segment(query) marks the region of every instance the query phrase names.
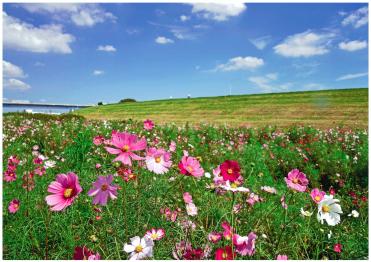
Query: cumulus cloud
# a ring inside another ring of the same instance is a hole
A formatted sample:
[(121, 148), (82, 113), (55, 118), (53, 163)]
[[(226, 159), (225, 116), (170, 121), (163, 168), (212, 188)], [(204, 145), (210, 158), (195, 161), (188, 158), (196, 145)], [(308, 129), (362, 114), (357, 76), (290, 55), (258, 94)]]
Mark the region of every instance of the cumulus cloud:
[(22, 81), (18, 79), (10, 78), (5, 78), (3, 81), (3, 85), (5, 89), (15, 90), (19, 90), (23, 91), (27, 90), (31, 88), (31, 86)]
[(287, 91), (293, 84), (289, 82), (287, 83), (283, 83), (279, 84), (275, 82), (278, 78), (278, 74), (276, 73), (271, 73), (261, 76), (253, 76), (248, 78), (249, 81), (259, 88), (264, 92), (283, 91)]
[(266, 47), (271, 40), (271, 36), (262, 36), (264, 37), (260, 37), (255, 39), (250, 39), (250, 41), (257, 49), (262, 50)]
[(3, 77), (8, 78), (25, 78), (26, 76), (21, 68), (7, 61), (3, 60)]
[(229, 20), (229, 18), (240, 15), (246, 9), (246, 5), (243, 3), (228, 3), (224, 2), (226, 3), (192, 3), (192, 13), (194, 13), (199, 14), (202, 18), (218, 21), (225, 21)]
[(38, 53), (47, 53), (51, 52), (58, 53), (72, 53), (70, 45), (74, 40), (73, 36), (69, 34), (63, 33), (61, 25), (43, 25), (39, 27), (36, 27), (31, 24), (26, 23), (3, 12), (3, 44), (5, 49), (12, 49), (20, 51), (26, 51)]
[(213, 71), (231, 71), (244, 70), (248, 70), (255, 69), (264, 65), (264, 60), (260, 58), (248, 56), (246, 57), (236, 57), (229, 59), (228, 63), (223, 64), (219, 64)]
[(102, 23), (108, 20), (113, 21), (117, 19), (112, 13), (106, 11), (97, 4), (85, 4), (63, 3), (28, 3), (26, 4), (20, 4), (23, 8), (32, 13), (35, 13), (51, 15), (52, 18), (56, 20), (63, 21), (68, 20), (78, 26), (85, 27), (91, 27), (98, 23)]
[(97, 50), (100, 51), (109, 52), (113, 52), (117, 51), (116, 48), (111, 45), (107, 45), (103, 46), (101, 45), (99, 46), (98, 46)]
[(184, 22), (191, 19), (190, 18), (190, 17), (185, 15), (181, 15), (180, 18), (181, 21)]
[(161, 44), (170, 44), (175, 42), (171, 39), (161, 36), (160, 36), (156, 38), (155, 41), (156, 43)]
[(329, 52), (328, 46), (335, 35), (332, 33), (316, 33), (309, 30), (304, 32), (289, 36), (281, 43), (274, 47), (275, 53), (287, 57), (307, 57), (319, 55), (323, 55)]
[(363, 49), (367, 47), (367, 41), (363, 41), (353, 40), (355, 41), (343, 42), (339, 43), (339, 48), (343, 50), (352, 52), (355, 51)]
[(360, 78), (368, 75), (368, 72), (363, 72), (365, 73), (348, 74), (341, 76), (335, 80), (338, 81), (349, 80), (351, 79)]
[(94, 70), (93, 73), (93, 75), (99, 76), (97, 75), (103, 75), (104, 73), (104, 71), (100, 70)]
[(367, 24), (368, 22), (368, 7), (366, 6), (351, 12), (343, 19), (342, 24), (344, 26), (350, 25), (354, 27), (354, 28), (358, 28)]

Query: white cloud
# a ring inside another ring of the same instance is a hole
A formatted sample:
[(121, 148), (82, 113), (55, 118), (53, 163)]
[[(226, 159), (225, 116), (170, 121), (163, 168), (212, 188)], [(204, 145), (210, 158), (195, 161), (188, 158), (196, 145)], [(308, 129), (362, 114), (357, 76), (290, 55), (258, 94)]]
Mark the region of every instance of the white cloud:
[(100, 70), (94, 70), (93, 73), (93, 75), (98, 75), (96, 76), (100, 75), (103, 75), (104, 73), (104, 71)]
[(229, 59), (228, 63), (218, 65), (213, 71), (230, 71), (245, 70), (249, 70), (254, 69), (260, 67), (264, 65), (264, 60), (260, 58), (247, 56), (248, 57), (236, 57)]
[(250, 41), (257, 49), (262, 50), (266, 47), (271, 40), (271, 36), (262, 36), (264, 37), (260, 37), (255, 39), (250, 39)]
[(347, 80), (363, 77), (368, 75), (368, 72), (363, 72), (365, 73), (348, 74), (341, 76), (340, 77), (335, 80), (337, 81)]
[(4, 48), (8, 49), (12, 49), (20, 51), (26, 51), (40, 53), (46, 53), (50, 52), (59, 53), (71, 53), (70, 43), (74, 41), (74, 37), (70, 34), (62, 33), (62, 25), (43, 25), (39, 27), (36, 27), (30, 24), (23, 22), (18, 19), (8, 15), (3, 11), (3, 40)]
[(11, 63), (4, 60), (3, 61), (3, 77), (8, 78), (25, 78), (26, 76), (21, 68)]
[(108, 20), (115, 21), (116, 17), (111, 13), (107, 12), (103, 9), (97, 4), (84, 4), (62, 3), (29, 3), (25, 4), (21, 4), (21, 6), (31, 13), (49, 14), (52, 15), (52, 18), (59, 21), (63, 21), (68, 20), (74, 23), (75, 25), (85, 27), (89, 27), (93, 26), (98, 23), (102, 23)]
[(273, 82), (278, 79), (278, 74), (276, 73), (272, 73), (261, 76), (257, 76), (249, 77), (248, 79), (251, 83), (255, 84), (258, 88), (262, 89), (263, 92), (268, 93), (266, 92), (281, 91), (287, 91), (293, 84), (289, 82), (287, 83), (278, 84)]
[(184, 22), (191, 19), (190, 18), (190, 17), (185, 15), (181, 15), (180, 18), (181, 21)]
[(225, 3), (192, 3), (192, 13), (196, 13), (203, 17), (204, 18), (213, 20), (218, 21), (226, 21), (231, 17), (237, 16), (241, 14), (246, 8), (246, 5), (243, 3), (229, 3), (223, 2)]
[(19, 90), (23, 91), (27, 90), (31, 88), (31, 86), (27, 84), (20, 80), (12, 78), (7, 78), (3, 80), (3, 85), (5, 89), (15, 90)]
[(175, 42), (171, 39), (161, 36), (160, 36), (156, 38), (155, 41), (156, 43), (161, 44), (170, 44)]
[(287, 57), (307, 57), (319, 55), (323, 55), (329, 52), (328, 46), (335, 35), (332, 33), (315, 33), (309, 30), (304, 32), (289, 36), (281, 43), (274, 47), (275, 53)]
[(349, 15), (343, 19), (342, 24), (344, 26), (351, 25), (355, 28), (358, 28), (368, 23), (368, 7), (366, 6), (359, 9), (349, 13)]
[(38, 61), (34, 63), (34, 66), (38, 67), (42, 67), (45, 66), (45, 63), (43, 63)]
[(367, 41), (363, 41), (353, 40), (355, 41), (343, 42), (339, 43), (339, 48), (343, 50), (349, 51), (351, 52), (363, 49), (367, 47)]
[(99, 46), (98, 46), (97, 50), (100, 51), (110, 52), (114, 52), (117, 51), (116, 48), (111, 45), (107, 45), (103, 46), (101, 45)]

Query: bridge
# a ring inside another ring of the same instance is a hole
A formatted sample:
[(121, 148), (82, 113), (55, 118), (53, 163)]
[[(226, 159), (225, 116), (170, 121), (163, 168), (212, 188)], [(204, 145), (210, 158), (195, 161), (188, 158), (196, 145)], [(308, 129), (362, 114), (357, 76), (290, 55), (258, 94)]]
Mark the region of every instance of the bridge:
[(95, 106), (94, 104), (88, 105), (70, 104), (66, 104), (48, 103), (34, 103), (24, 102), (20, 102), (16, 101), (18, 102), (3, 102), (3, 106), (21, 106), (40, 107), (44, 107), (63, 108), (84, 108), (88, 107)]

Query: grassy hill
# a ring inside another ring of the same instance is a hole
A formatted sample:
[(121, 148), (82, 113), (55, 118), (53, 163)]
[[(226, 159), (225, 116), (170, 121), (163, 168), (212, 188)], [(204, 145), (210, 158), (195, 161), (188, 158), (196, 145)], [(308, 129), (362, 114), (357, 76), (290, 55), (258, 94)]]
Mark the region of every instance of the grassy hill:
[(148, 118), (153, 120), (158, 124), (173, 122), (179, 124), (188, 122), (192, 124), (206, 123), (219, 124), (227, 124), (233, 126), (255, 126), (276, 125), (282, 127), (298, 124), (309, 124), (313, 126), (324, 128), (333, 127), (340, 124), (345, 126), (366, 128), (368, 124), (368, 87), (358, 89), (350, 89), (314, 91), (268, 94), (194, 98), (190, 99), (175, 99), (106, 105), (87, 108), (76, 111), (76, 113), (84, 116), (89, 119), (127, 119), (144, 120)]

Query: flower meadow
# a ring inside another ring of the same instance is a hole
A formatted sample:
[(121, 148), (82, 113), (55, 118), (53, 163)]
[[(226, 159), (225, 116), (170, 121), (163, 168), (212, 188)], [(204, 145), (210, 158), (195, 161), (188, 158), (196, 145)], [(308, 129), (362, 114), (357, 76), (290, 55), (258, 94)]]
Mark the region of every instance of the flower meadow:
[(239, 260), (334, 259), (368, 259), (368, 130), (336, 127), (322, 131), (309, 126), (295, 126), (283, 129), (268, 126), (264, 128), (234, 128), (206, 125), (196, 126), (168, 124), (161, 126), (148, 119), (138, 122), (130, 120), (118, 121), (94, 121), (71, 115), (54, 116), (19, 114), (4, 114), (3, 122), (3, 259), (87, 259), (91, 260), (124, 259)]

